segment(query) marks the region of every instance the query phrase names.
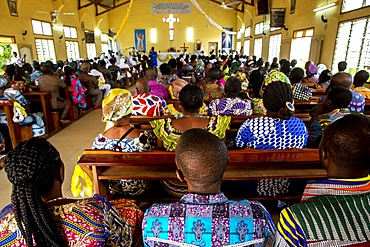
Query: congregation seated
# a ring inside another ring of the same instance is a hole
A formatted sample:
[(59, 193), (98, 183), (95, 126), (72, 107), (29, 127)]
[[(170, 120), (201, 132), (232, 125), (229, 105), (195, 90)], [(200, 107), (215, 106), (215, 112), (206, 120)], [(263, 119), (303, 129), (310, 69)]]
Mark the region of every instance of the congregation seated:
[(114, 87), (115, 86), (115, 82), (114, 82), (112, 74), (110, 70), (106, 68), (106, 64), (105, 59), (104, 61), (103, 59), (98, 61), (98, 69), (103, 75), (106, 80), (106, 82), (107, 82), (112, 86), (110, 87)]
[(169, 98), (169, 93), (167, 88), (161, 84), (160, 85), (157, 81), (157, 75), (156, 71), (152, 68), (148, 68), (145, 72), (145, 77), (149, 82), (150, 90), (149, 94), (157, 96), (165, 100)]
[[(108, 123), (105, 132), (100, 134), (96, 137), (92, 146), (92, 149), (109, 150), (120, 152), (140, 152), (152, 150), (155, 146), (155, 139), (153, 135), (146, 131), (141, 132), (141, 131), (130, 126), (129, 120), (133, 108), (132, 95), (128, 90), (115, 88), (111, 90), (108, 95), (103, 101), (103, 106), (102, 111), (103, 117), (103, 121)], [(146, 191), (150, 186), (150, 182), (139, 180), (111, 180), (109, 183), (110, 192), (114, 194), (139, 195)]]
[(92, 102), (94, 109), (100, 109), (102, 104), (102, 96), (103, 96), (102, 92), (99, 88), (98, 82), (97, 81), (95, 77), (88, 74), (90, 71), (90, 63), (88, 62), (83, 62), (80, 66), (80, 73), (78, 73), (78, 78), (81, 82), (83, 86), (87, 89), (85, 93), (87, 95), (91, 96), (92, 98)]
[(174, 80), (178, 79), (177, 75), (171, 74), (171, 69), (170, 65), (166, 63), (162, 63), (159, 67), (159, 68), (161, 75), (157, 77), (157, 83), (162, 85), (166, 87), (167, 88), (171, 85)]
[(145, 213), (143, 223), (143, 240), (145, 246), (164, 246), (170, 244), (174, 246), (233, 246), (271, 246), (275, 236), (276, 228), (269, 214), (261, 204), (255, 201), (231, 201), (221, 192), (220, 185), (227, 164), (229, 160), (226, 146), (221, 139), (205, 130), (197, 129), (190, 129), (183, 133), (178, 142), (176, 149), (176, 164), (178, 168), (176, 172), (178, 179), (187, 183), (189, 191), (178, 202), (165, 204), (161, 203), (152, 205)]
[[(351, 74), (345, 72), (341, 72), (334, 75), (333, 75), (329, 85), (326, 90), (327, 92), (332, 88), (337, 86), (341, 86), (347, 88), (347, 89), (351, 89), (353, 83)], [(349, 110), (352, 111), (360, 112), (360, 113), (364, 112), (365, 104), (365, 100), (364, 96), (354, 91), (350, 91), (352, 92), (352, 99), (349, 105), (348, 106)], [(326, 96), (323, 96), (319, 101), (318, 103), (324, 102)], [(313, 115), (316, 109), (315, 107), (311, 112)]]
[(308, 86), (304, 86), (301, 84), (304, 74), (304, 73), (303, 69), (299, 68), (295, 68), (290, 72), (290, 76), (289, 78), (292, 85), (293, 97), (293, 99), (302, 100), (308, 100), (312, 97), (312, 93)]
[(230, 116), (216, 116), (208, 118), (200, 117), (198, 112), (203, 105), (203, 94), (201, 89), (195, 85), (189, 84), (182, 88), (179, 95), (180, 106), (183, 117), (178, 119), (164, 118), (151, 121), (150, 123), (157, 138), (157, 146), (160, 148), (164, 148), (169, 151), (174, 151), (176, 147), (179, 138), (183, 132), (191, 128), (200, 128), (205, 129), (222, 139), (225, 137), (225, 131), (229, 126), (230, 120)]
[(0, 100), (16, 100), (17, 104), (13, 107), (17, 109), (15, 115), (13, 119), (6, 119), (6, 112), (0, 112), (0, 126), (8, 126), (8, 121), (17, 121), (21, 127), (22, 126), (32, 124), (32, 132), (33, 136), (37, 137), (38, 136), (42, 136), (46, 134), (46, 130), (44, 122), (42, 117), (42, 113), (30, 113), (29, 101), (17, 90), (11, 88), (8, 79), (4, 76), (0, 76)]
[(370, 198), (369, 154), (370, 138), (370, 121), (368, 117), (361, 115), (350, 115), (344, 117), (331, 124), (325, 129), (319, 151), (322, 165), (327, 171), (328, 179), (309, 181), (303, 193), (301, 202), (285, 209), (281, 212), (275, 244), (276, 247), (301, 246), (369, 246), (370, 238), (369, 204)]
[(247, 116), (252, 115), (253, 111), (253, 105), (251, 100), (239, 97), (242, 89), (242, 83), (240, 79), (234, 76), (232, 76), (227, 79), (225, 86), (225, 98), (217, 99), (212, 100), (209, 105), (209, 115), (214, 116), (220, 115), (223, 116), (235, 115), (242, 116)]
[(328, 87), (329, 87), (330, 81), (332, 77), (330, 70), (326, 69), (320, 73), (317, 83), (317, 88), (320, 89), (320, 88), (325, 89)]
[(139, 235), (140, 226), (143, 214), (133, 202), (123, 199), (110, 202), (105, 198), (95, 194), (94, 197), (78, 200), (63, 197), (62, 189), (65, 173), (65, 168), (59, 153), (45, 138), (32, 138), (27, 141), (19, 143), (13, 151), (9, 152), (5, 160), (5, 171), (12, 186), (11, 204), (4, 207), (0, 212), (0, 239), (3, 246), (73, 246), (77, 243), (83, 246), (130, 246), (140, 240)]
[(133, 106), (132, 115), (155, 116), (161, 116), (165, 115), (165, 113), (166, 101), (160, 97), (155, 95), (150, 94), (150, 88), (149, 82), (148, 80), (144, 78), (140, 78), (136, 83), (136, 91), (137, 95), (134, 96), (133, 101)]
[(48, 91), (50, 92), (52, 97), (51, 100), (51, 107), (54, 109), (63, 109), (62, 113), (60, 118), (62, 123), (67, 123), (71, 120), (68, 120), (68, 116), (69, 110), (71, 106), (71, 101), (70, 99), (66, 99), (61, 97), (59, 91), (60, 88), (67, 88), (67, 84), (62, 81), (58, 76), (54, 74), (54, 70), (47, 65), (40, 66), (42, 71), (44, 75), (38, 78), (39, 87), (40, 91)]
[(354, 87), (353, 91), (362, 95), (366, 98), (364, 99), (370, 99), (370, 89), (369, 89), (364, 86), (367, 81), (368, 81), (369, 77), (369, 72), (368, 72), (365, 70), (360, 70), (355, 74), (353, 83)]
[(317, 106), (316, 110), (313, 115), (311, 121), (312, 122), (309, 127), (309, 141), (310, 147), (314, 147), (318, 148), (321, 140), (322, 135), (326, 127), (332, 123), (332, 122), (336, 121), (346, 115), (353, 113), (347, 108), (352, 99), (352, 94), (350, 90), (346, 88), (341, 86), (337, 86), (330, 89), (325, 98), (325, 101)]
[(117, 64), (116, 66), (117, 61), (116, 58), (112, 57), (109, 61), (111, 65), (108, 66), (108, 69), (115, 78), (114, 79), (117, 84), (116, 87), (123, 87), (124, 85), (124, 81), (122, 80), (123, 76), (123, 74), (120, 67)]

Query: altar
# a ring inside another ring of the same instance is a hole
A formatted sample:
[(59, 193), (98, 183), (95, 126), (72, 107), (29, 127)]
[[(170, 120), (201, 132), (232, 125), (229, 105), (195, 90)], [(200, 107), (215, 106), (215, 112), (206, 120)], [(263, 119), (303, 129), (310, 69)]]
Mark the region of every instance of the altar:
[(185, 54), (182, 52), (158, 52), (157, 55), (157, 63), (159, 67), (162, 63), (168, 63), (169, 60), (173, 58), (178, 58), (181, 54)]

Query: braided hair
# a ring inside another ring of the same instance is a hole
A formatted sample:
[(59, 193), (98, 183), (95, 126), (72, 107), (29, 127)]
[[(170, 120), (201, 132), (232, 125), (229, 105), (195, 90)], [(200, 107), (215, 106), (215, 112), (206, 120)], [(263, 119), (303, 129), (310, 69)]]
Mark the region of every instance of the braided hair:
[(60, 170), (62, 163), (59, 152), (47, 141), (41, 138), (32, 138), (29, 140), (18, 144), (15, 149), (9, 152), (5, 160), (5, 170), (9, 180), (12, 184), (12, 191), (11, 200), (16, 221), (19, 229), (28, 246), (34, 246), (34, 241), (37, 246), (67, 246), (65, 242), (59, 233), (58, 229), (51, 216), (48, 209), (40, 196), (47, 194), (53, 184), (55, 176)]
[(273, 112), (277, 112), (279, 118), (286, 120), (293, 116), (294, 111), (290, 108), (288, 108), (287, 103), (293, 103), (293, 95), (291, 85), (287, 83), (277, 81), (270, 84), (265, 88), (263, 96), (263, 104), (267, 110)]
[(181, 104), (184, 109), (185, 110), (190, 113), (195, 113), (199, 112), (199, 110), (203, 105), (203, 92), (198, 86), (190, 84), (188, 84), (182, 88), (179, 95), (179, 100)]

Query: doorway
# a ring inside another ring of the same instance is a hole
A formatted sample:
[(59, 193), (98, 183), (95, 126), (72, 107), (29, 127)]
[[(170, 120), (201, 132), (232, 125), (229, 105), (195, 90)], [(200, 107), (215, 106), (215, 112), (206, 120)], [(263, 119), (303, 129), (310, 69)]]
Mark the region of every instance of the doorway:
[(294, 31), (293, 35), (293, 39), (291, 44), (290, 57), (290, 61), (294, 59), (298, 60), (297, 61), (297, 66), (303, 68), (306, 62), (309, 61), (311, 44), (313, 34), (314, 30), (313, 28), (309, 29), (302, 30), (296, 31)]

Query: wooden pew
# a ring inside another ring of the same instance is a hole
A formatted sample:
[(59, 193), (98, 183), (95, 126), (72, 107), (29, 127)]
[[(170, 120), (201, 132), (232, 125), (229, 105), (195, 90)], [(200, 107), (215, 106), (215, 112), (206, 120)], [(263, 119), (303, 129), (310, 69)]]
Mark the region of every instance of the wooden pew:
[[(291, 149), (271, 151), (248, 149), (230, 150), (229, 153), (230, 160), (222, 180), (249, 180), (266, 179), (289, 178), (301, 178), (312, 179), (325, 178), (327, 174), (326, 170), (321, 166), (317, 149)], [(96, 150), (86, 149), (78, 163), (80, 166), (88, 166), (92, 168), (95, 192), (110, 198), (108, 183), (109, 180), (127, 179), (150, 180), (177, 180), (176, 176), (175, 153), (173, 152), (154, 150), (155, 151), (124, 153), (102, 150)], [(138, 201), (171, 201), (179, 200), (165, 193), (147, 193), (142, 196), (130, 198)], [(280, 199), (278, 198), (251, 198), (241, 192), (236, 194), (231, 192), (225, 193), (232, 199), (239, 199), (243, 198), (254, 199)], [(302, 195), (287, 195), (281, 198), (289, 199), (298, 198)]]
[(19, 123), (16, 123), (12, 120), (14, 115), (13, 110), (13, 105), (15, 101), (16, 100), (1, 100), (0, 103), (0, 110), (1, 112), (5, 112), (8, 125), (9, 136), (12, 144), (12, 147), (15, 148), (15, 147), (19, 142), (27, 140), (31, 138), (32, 138), (32, 126), (30, 125), (24, 126), (20, 126)]
[(46, 129), (46, 133), (50, 134), (51, 133), (55, 130), (55, 127), (51, 111), (51, 101), (50, 103), (51, 97), (52, 97), (50, 92), (46, 91), (32, 91), (30, 92), (24, 92), (22, 93), (23, 95), (28, 101), (32, 103), (31, 106), (32, 111), (35, 111), (35, 105), (39, 107), (39, 109), (43, 112), (45, 123)]

